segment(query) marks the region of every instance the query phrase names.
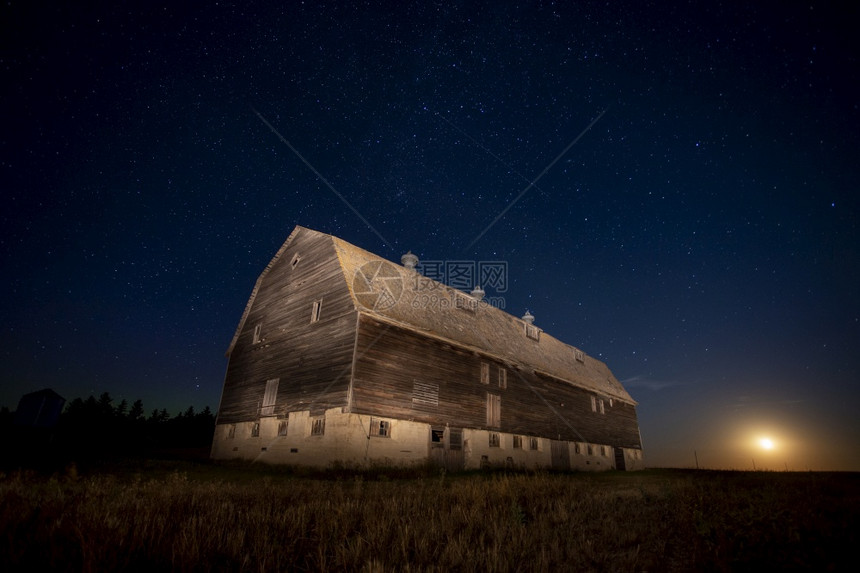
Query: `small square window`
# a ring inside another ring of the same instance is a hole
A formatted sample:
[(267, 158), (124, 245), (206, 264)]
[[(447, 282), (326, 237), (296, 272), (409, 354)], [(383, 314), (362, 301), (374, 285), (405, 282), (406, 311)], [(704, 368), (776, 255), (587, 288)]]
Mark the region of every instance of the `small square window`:
[(536, 341), (539, 341), (540, 333), (540, 329), (532, 324), (525, 323), (525, 332), (527, 337)]
[(383, 437), (388, 438), (391, 434), (391, 422), (387, 420), (373, 419), (371, 421), (371, 436), (376, 437)]
[(444, 447), (444, 428), (431, 428), (431, 447)]
[(500, 447), (501, 443), (500, 434), (496, 432), (489, 432), (489, 447)]
[(539, 450), (539, 439), (535, 437), (531, 437), (529, 440), (529, 444), (530, 450), (536, 451)]
[(325, 429), (325, 419), (326, 418), (322, 417), (312, 419), (311, 431), (311, 435), (324, 435)]
[(513, 435), (513, 448), (518, 449), (522, 449), (523, 445), (522, 440), (522, 436), (515, 435), (514, 437)]
[(575, 359), (580, 362), (584, 363), (584, 354), (581, 350), (575, 349)]

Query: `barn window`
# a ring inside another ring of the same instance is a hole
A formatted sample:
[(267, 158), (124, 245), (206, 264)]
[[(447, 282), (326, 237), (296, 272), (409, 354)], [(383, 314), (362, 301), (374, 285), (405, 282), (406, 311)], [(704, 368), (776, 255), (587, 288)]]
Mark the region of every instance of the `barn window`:
[(532, 324), (525, 323), (525, 332), (527, 337), (536, 341), (538, 341), (540, 336), (540, 329)]
[(311, 431), (311, 435), (324, 435), (325, 427), (325, 417), (320, 417), (312, 419)]
[(228, 428), (227, 435), (227, 439), (234, 439), (235, 437), (236, 428), (236, 424), (231, 424)]
[(584, 354), (581, 350), (575, 349), (575, 359), (580, 362), (584, 362)]
[(292, 270), (293, 269), (298, 265), (298, 264), (301, 259), (301, 257), (297, 252), (293, 257), (290, 264)]
[(267, 380), (262, 404), (261, 411), (261, 416), (270, 416), (274, 415), (274, 411), (279, 381), (280, 380), (277, 378)]
[(314, 323), (320, 320), (321, 310), (322, 299), (314, 301), (312, 306), (311, 323)]
[(449, 431), (449, 450), (461, 450), (463, 445), (463, 438), (462, 429), (458, 429), (451, 428)]
[(596, 400), (597, 400), (595, 396), (591, 396), (591, 408), (592, 412), (596, 412), (597, 410), (597, 404)]
[(576, 442), (574, 445), (575, 453), (577, 454), (581, 454), (581, 448), (580, 443)]
[(513, 448), (516, 449), (522, 449), (523, 445), (522, 442), (522, 436), (515, 435), (514, 437), (513, 435)]
[(507, 371), (504, 367), (499, 367), (499, 378), (498, 380), (499, 388), (503, 389), (507, 389)]
[(251, 430), (251, 437), (259, 437), (260, 435), (260, 423), (255, 421), (252, 425)]
[(288, 422), (287, 420), (283, 420), (279, 422), (277, 435), (283, 437), (283, 436), (287, 436), (288, 430)]
[(530, 437), (529, 442), (530, 450), (536, 451), (539, 450), (539, 439), (535, 437)]
[(382, 420), (374, 418), (371, 421), (371, 430), (370, 435), (374, 437), (383, 437), (387, 438), (391, 436), (391, 422), (387, 420)]
[(593, 455), (593, 448), (591, 444), (588, 444), (587, 447), (587, 454), (589, 455)]
[(489, 432), (489, 447), (500, 447), (501, 443), (500, 434), (496, 432)]
[(487, 393), (487, 413), (486, 417), (487, 425), (491, 427), (496, 427), (500, 426), (500, 409), (501, 397), (495, 394)]
[(481, 384), (489, 384), (490, 375), (489, 364), (485, 362), (481, 362)]
[(261, 342), (261, 334), (262, 324), (260, 323), (255, 326), (253, 336), (253, 344), (257, 344)]
[(607, 455), (606, 451), (606, 447), (605, 446), (601, 446), (601, 454), (602, 456), (606, 456)]
[(439, 428), (431, 428), (431, 447), (444, 447), (444, 428)]
[(603, 399), (599, 399), (598, 401), (599, 407), (599, 411), (601, 414), (605, 414), (604, 401)]

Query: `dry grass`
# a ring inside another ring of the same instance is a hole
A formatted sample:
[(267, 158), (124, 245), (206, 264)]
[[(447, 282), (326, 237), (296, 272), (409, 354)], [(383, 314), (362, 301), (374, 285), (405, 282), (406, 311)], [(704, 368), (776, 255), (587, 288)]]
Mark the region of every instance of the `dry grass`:
[(172, 462), (167, 465), (49, 477), (16, 473), (0, 478), (0, 570), (107, 571), (111, 570), (376, 571), (605, 571), (737, 570), (767, 568), (831, 570), (847, 569), (838, 556), (857, 541), (860, 477), (856, 474), (806, 474), (664, 471), (623, 474), (476, 474), (460, 476), (437, 474), (401, 479), (401, 474), (340, 472), (325, 479), (314, 479), (276, 469), (195, 465)]

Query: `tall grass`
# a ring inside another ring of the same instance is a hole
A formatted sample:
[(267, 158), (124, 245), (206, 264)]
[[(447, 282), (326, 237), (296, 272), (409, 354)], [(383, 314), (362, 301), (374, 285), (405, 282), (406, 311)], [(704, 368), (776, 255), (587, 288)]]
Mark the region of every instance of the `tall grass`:
[(838, 556), (857, 541), (860, 480), (856, 474), (797, 474), (669, 471), (628, 474), (501, 474), (450, 476), (440, 474), (409, 479), (392, 479), (384, 474), (339, 473), (336, 479), (312, 479), (272, 470), (234, 468), (197, 468), (179, 465), (180, 472), (167, 469), (45, 477), (17, 472), (0, 478), (0, 569), (6, 571), (42, 569), (58, 571), (160, 570), (327, 571), (470, 571), (731, 570), (760, 568), (847, 569)]

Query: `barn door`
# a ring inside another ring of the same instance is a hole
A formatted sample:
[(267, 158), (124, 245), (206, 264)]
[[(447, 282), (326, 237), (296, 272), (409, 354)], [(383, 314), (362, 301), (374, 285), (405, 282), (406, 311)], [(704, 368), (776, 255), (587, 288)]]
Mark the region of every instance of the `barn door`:
[(435, 467), (443, 468), (447, 471), (452, 472), (462, 471), (465, 466), (465, 461), (463, 447), (463, 430), (458, 428), (431, 427), (430, 434), (429, 463)]
[(624, 454), (622, 447), (615, 447), (615, 465), (617, 470), (624, 471), (626, 470), (626, 466)]
[(566, 470), (570, 470), (570, 457), (568, 443), (567, 441), (557, 440), (551, 440), (551, 465), (553, 469)]

